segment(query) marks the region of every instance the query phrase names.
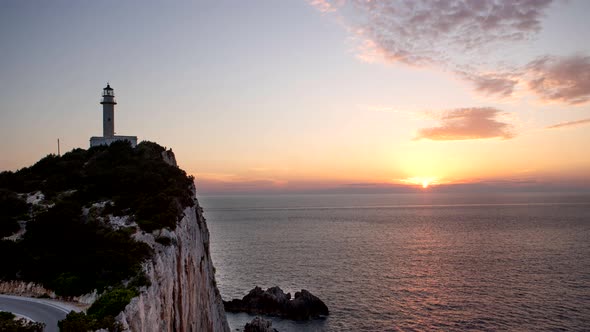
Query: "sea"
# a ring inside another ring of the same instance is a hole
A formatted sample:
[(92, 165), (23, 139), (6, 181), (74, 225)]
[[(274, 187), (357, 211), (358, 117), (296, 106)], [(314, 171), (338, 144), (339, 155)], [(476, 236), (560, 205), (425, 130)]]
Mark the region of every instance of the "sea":
[[(282, 331), (590, 331), (590, 194), (570, 193), (488, 193), (470, 194), (425, 192), (410, 194), (330, 194), (203, 196), (199, 200), (204, 209), (211, 237), (211, 254), (216, 270), (217, 285), (224, 300), (241, 298), (257, 285), (264, 288), (278, 286), (291, 294), (304, 288), (322, 299), (331, 311), (329, 316), (302, 323), (272, 317), (273, 327)], [(227, 313), (232, 331), (240, 331), (255, 316)]]

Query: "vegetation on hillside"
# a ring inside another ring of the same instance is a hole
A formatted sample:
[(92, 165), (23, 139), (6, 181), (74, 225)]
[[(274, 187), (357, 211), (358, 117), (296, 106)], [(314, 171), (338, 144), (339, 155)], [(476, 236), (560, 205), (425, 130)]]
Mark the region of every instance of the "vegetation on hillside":
[[(146, 278), (140, 271), (141, 263), (151, 255), (151, 249), (147, 244), (136, 241), (130, 236), (138, 230), (134, 227), (115, 229), (106, 222), (111, 216), (129, 216), (137, 225), (140, 231), (148, 232), (166, 227), (173, 229), (181, 218), (183, 209), (194, 204), (191, 191), (193, 179), (180, 169), (164, 162), (162, 158), (164, 148), (154, 143), (143, 142), (133, 149), (127, 142), (116, 142), (109, 146), (94, 147), (88, 150), (76, 149), (62, 156), (49, 155), (30, 167), (14, 172), (0, 172), (0, 239), (16, 232), (20, 229), (19, 221), (26, 221), (26, 232), (18, 241), (0, 240), (0, 280), (20, 280), (37, 282), (63, 296), (75, 296), (90, 292), (95, 289), (101, 292), (106, 289), (108, 295), (117, 290), (110, 298), (98, 300), (88, 317), (98, 322), (103, 321), (122, 309), (136, 291), (138, 286), (145, 284)], [(26, 204), (26, 196), (40, 191), (45, 197), (41, 205)]]
[(102, 329), (107, 329), (110, 331), (121, 331), (122, 327), (115, 321), (115, 317), (122, 311), (132, 298), (138, 295), (137, 290), (133, 287), (123, 288), (119, 287), (110, 290), (104, 294), (88, 309), (86, 313), (73, 311), (68, 314), (65, 320), (59, 322), (60, 331), (65, 332), (92, 331)]
[(28, 211), (28, 207), (25, 201), (19, 198), (17, 194), (11, 191), (0, 188), (0, 238), (10, 235), (18, 231), (20, 227), (17, 221), (20, 218), (26, 218), (26, 214)]
[(30, 322), (23, 319), (16, 319), (15, 315), (9, 312), (0, 311), (0, 331), (13, 332), (42, 332), (45, 324), (36, 322)]

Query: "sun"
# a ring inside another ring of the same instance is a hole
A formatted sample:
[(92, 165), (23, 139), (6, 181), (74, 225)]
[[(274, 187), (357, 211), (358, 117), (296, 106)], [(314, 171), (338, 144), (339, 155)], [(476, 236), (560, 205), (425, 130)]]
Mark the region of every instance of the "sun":
[(440, 183), (440, 182), (437, 178), (433, 177), (409, 177), (411, 178), (400, 179), (399, 182), (409, 185), (420, 187), (423, 189), (427, 189), (431, 187)]

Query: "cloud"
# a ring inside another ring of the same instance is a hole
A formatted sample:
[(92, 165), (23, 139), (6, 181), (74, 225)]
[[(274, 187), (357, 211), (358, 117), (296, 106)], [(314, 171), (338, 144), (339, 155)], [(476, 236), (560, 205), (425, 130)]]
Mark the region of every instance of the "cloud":
[(344, 5), (333, 2), (329, 6), (333, 11), (339, 8), (348, 17), (363, 45), (361, 49), (368, 53), (359, 56), (370, 58), (377, 54), (382, 54), (389, 62), (398, 61), (413, 65), (422, 65), (446, 63), (450, 61), (450, 57), (486, 50), (500, 42), (510, 42), (526, 40), (541, 30), (541, 20), (546, 10), (553, 0), (516, 0), (512, 1), (484, 0), (442, 0), (438, 1), (424, 0), (354, 0), (349, 3), (354, 15), (346, 14), (350, 12)]
[(566, 127), (571, 127), (583, 125), (590, 124), (590, 118), (586, 118), (588, 119), (583, 119), (574, 121), (564, 122), (553, 125), (546, 127), (546, 129), (554, 129)]
[(505, 73), (499, 73), (483, 74), (458, 71), (457, 73), (475, 86), (475, 90), (486, 95), (497, 95), (503, 97), (511, 96), (515, 88), (519, 81), (516, 75)]
[(340, 22), (344, 22), (356, 42), (357, 58), (369, 63), (381, 61), (417, 66), (437, 66), (454, 73), (472, 84), (476, 92), (491, 96), (507, 97), (513, 94), (517, 86), (528, 86), (529, 91), (544, 101), (578, 104), (590, 101), (590, 56), (577, 55), (566, 57), (544, 55), (525, 65), (515, 63), (508, 69), (495, 61), (498, 52), (510, 52), (509, 46), (519, 42), (529, 42), (542, 28), (542, 21), (547, 10), (557, 0), (348, 0), (307, 0), (318, 10), (336, 15)]
[(504, 113), (496, 108), (461, 108), (444, 112), (440, 118), (440, 125), (436, 127), (424, 128), (419, 130), (415, 140), (426, 139), (441, 141), (482, 139), (499, 137), (505, 139), (509, 139), (515, 136), (511, 131), (511, 125), (498, 121), (497, 118)]
[(475, 90), (486, 95), (495, 95), (501, 97), (510, 97), (519, 83), (528, 86), (531, 92), (543, 101), (548, 102), (560, 102), (570, 104), (580, 104), (590, 101), (590, 56), (574, 55), (572, 56), (544, 56), (530, 62), (524, 66), (507, 71), (501, 71), (490, 73), (481, 73), (476, 70), (456, 70), (457, 74), (474, 85)]
[(573, 104), (577, 104), (586, 102), (590, 100), (590, 56), (573, 55), (575, 56), (564, 57), (546, 56), (529, 63), (527, 67), (527, 78), (529, 88), (543, 100), (548, 101), (558, 101)]
[(336, 10), (335, 6), (331, 4), (331, 2), (327, 0), (308, 0), (307, 2), (321, 12), (325, 13), (330, 12), (332, 12)]

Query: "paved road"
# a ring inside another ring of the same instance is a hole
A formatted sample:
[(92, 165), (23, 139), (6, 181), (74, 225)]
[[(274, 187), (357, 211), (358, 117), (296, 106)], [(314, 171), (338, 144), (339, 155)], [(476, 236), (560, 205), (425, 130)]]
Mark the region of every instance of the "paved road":
[(75, 308), (69, 308), (68, 306), (48, 300), (31, 298), (5, 295), (0, 295), (0, 311), (6, 311), (23, 316), (37, 322), (41, 322), (46, 324), (44, 331), (47, 332), (58, 332), (57, 322), (65, 318), (68, 312)]

